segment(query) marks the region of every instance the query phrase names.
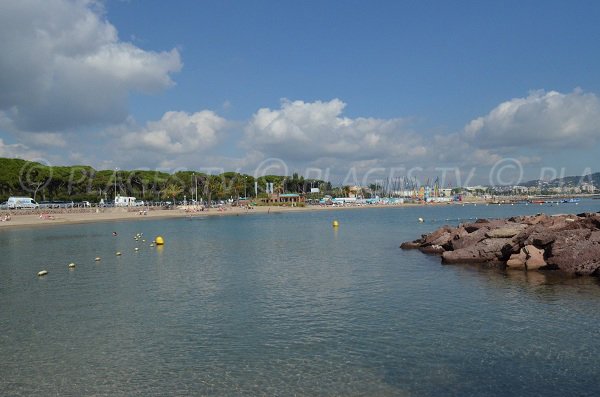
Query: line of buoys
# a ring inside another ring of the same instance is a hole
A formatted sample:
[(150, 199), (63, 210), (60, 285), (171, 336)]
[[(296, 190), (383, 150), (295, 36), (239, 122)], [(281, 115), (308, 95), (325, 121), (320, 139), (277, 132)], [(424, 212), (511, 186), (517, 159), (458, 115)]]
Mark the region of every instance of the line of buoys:
[(48, 271), (46, 270), (42, 270), (38, 272), (37, 275), (39, 277), (40, 277), (44, 276), (48, 274)]

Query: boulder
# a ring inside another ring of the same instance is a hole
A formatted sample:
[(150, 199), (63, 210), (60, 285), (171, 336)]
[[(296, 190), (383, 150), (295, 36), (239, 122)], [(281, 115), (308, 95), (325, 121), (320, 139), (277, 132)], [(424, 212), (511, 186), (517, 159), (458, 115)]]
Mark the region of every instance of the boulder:
[(428, 254), (441, 254), (443, 264), (457, 263), (498, 264), (506, 265), (509, 269), (544, 270), (559, 269), (567, 273), (577, 275), (593, 275), (600, 276), (600, 213), (584, 213), (576, 215), (558, 215), (554, 216), (542, 215), (513, 217), (508, 220), (479, 220), (475, 222), (454, 227), (445, 226), (416, 240), (401, 244), (402, 249), (417, 249)]
[(527, 254), (522, 250), (521, 249), (519, 253), (512, 254), (506, 264), (508, 268), (514, 269), (525, 270), (525, 265), (527, 258)]
[(556, 233), (549, 231), (539, 230), (541, 231), (535, 231), (530, 234), (524, 241), (525, 245), (533, 245), (539, 248), (545, 248), (555, 241), (556, 237)]
[(452, 230), (449, 226), (445, 226), (438, 229), (433, 232), (422, 237), (423, 245), (433, 245), (435, 244), (442, 245), (437, 243), (440, 241), (443, 241), (442, 244), (451, 238), (450, 230)]
[(546, 262), (551, 265), (570, 274), (579, 275), (598, 275), (600, 267), (600, 231), (593, 231), (582, 229), (577, 230), (565, 230), (558, 233), (556, 239), (552, 245)]
[(521, 232), (524, 228), (525, 227), (503, 227), (505, 228), (493, 229), (490, 230), (485, 233), (485, 237), (492, 238), (510, 238), (515, 236)]
[(418, 240), (414, 240), (416, 241), (407, 242), (403, 242), (400, 246), (401, 249), (417, 249), (421, 247), (421, 242)]
[(533, 270), (537, 270), (547, 265), (544, 259), (544, 249), (539, 249), (532, 245), (528, 245), (522, 249), (527, 256), (525, 264), (527, 271)]
[(479, 255), (479, 251), (473, 247), (466, 247), (468, 248), (463, 248), (452, 251), (447, 251), (443, 252), (442, 257), (442, 264), (455, 264), (459, 263), (463, 264), (476, 263), (484, 263), (488, 261), (488, 258), (483, 258)]
[(423, 246), (419, 248), (420, 251), (427, 254), (441, 254), (445, 251), (443, 247), (439, 245), (429, 245), (427, 246)]
[[(452, 250), (456, 250), (471, 246), (485, 239), (486, 237), (486, 233), (490, 230), (486, 228), (481, 228), (465, 235), (459, 236), (454, 236), (458, 238), (451, 240)], [(468, 231), (468, 225), (466, 225), (464, 229)]]

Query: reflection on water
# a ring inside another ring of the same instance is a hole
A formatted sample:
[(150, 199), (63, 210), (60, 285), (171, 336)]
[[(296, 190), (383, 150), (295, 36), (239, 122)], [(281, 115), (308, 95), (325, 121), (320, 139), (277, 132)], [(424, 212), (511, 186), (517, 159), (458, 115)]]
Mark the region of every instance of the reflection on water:
[[(5, 395), (378, 395), (593, 395), (598, 394), (596, 362), (600, 347), (596, 342), (600, 288), (596, 278), (559, 278), (555, 274), (497, 270), (471, 266), (441, 266), (439, 258), (397, 249), (400, 242), (414, 238), (440, 225), (431, 221), (420, 224), (415, 220), (506, 216), (528, 207), (467, 206), (336, 211), (339, 228), (333, 228), (331, 212), (93, 224), (38, 229), (4, 230), (0, 233), (0, 352), (0, 394)], [(158, 234), (166, 238), (164, 247), (149, 247), (150, 240)], [(50, 272), (44, 279), (34, 276), (42, 267)], [(134, 241), (133, 236), (142, 232), (149, 242)], [(78, 263), (76, 269), (67, 269), (70, 262)]]

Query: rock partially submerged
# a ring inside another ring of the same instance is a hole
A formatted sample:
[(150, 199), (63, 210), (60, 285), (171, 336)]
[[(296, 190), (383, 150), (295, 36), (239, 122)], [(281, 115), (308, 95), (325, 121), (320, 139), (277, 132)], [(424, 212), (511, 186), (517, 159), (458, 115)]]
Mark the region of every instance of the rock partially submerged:
[(560, 270), (568, 274), (600, 276), (600, 213), (584, 213), (576, 215), (559, 215), (551, 216), (543, 214), (514, 217), (503, 220), (489, 220), (481, 219), (473, 223), (462, 224), (457, 227), (445, 226), (414, 241), (402, 243), (401, 249), (418, 249), (424, 253), (441, 255), (443, 264), (474, 263), (485, 264), (527, 270)]

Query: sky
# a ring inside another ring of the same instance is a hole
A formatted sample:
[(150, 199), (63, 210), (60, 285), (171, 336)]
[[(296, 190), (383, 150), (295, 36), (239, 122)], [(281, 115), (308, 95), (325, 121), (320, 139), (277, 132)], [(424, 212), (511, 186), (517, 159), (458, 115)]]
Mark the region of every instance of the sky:
[(235, 171), (256, 175), (297, 173), (342, 184), (367, 184), (376, 179), (402, 177), (441, 178), (445, 185), (506, 184), (600, 171), (598, 157), (600, 142), (600, 2), (594, 1), (329, 1), (255, 0), (251, 1), (139, 0), (0, 0), (0, 157), (17, 157), (53, 165), (90, 165), (97, 169), (197, 170), (212, 173)]

